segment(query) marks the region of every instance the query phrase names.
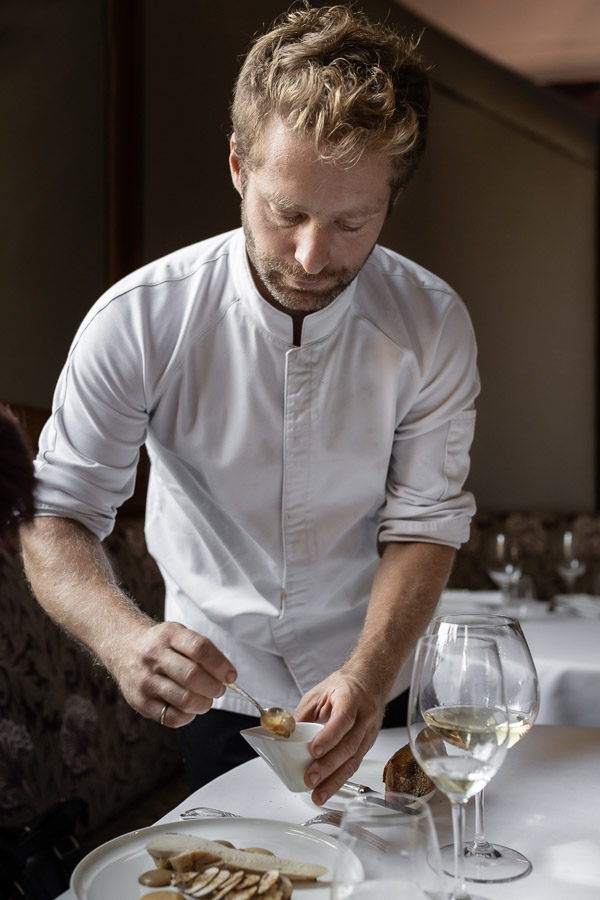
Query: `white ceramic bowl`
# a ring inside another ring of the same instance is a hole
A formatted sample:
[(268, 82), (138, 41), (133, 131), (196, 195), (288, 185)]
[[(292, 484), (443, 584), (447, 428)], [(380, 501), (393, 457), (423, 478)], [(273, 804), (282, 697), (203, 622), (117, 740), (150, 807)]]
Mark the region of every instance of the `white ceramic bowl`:
[(313, 790), (304, 784), (304, 775), (308, 766), (313, 760), (309, 752), (309, 745), (318, 732), (324, 727), (321, 723), (296, 723), (296, 728), (293, 734), (288, 738), (273, 734), (261, 726), (243, 730), (240, 733), (253, 748), (269, 765), (288, 789), (293, 792), (307, 792)]

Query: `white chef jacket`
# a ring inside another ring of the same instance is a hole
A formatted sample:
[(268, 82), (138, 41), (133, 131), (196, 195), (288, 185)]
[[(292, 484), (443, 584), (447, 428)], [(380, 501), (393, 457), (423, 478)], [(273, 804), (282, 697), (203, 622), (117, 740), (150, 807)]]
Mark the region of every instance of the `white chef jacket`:
[[(466, 540), (475, 503), (463, 488), (474, 424), (473, 401), (479, 390), (474, 335), (463, 303), (446, 283), (399, 255), (377, 246), (352, 284), (325, 309), (304, 317), (300, 347), (292, 344), (292, 318), (262, 299), (252, 279), (241, 228), (166, 256), (123, 279), (100, 298), (80, 325), (56, 389), (52, 416), (42, 432), (37, 463), (39, 514), (77, 519), (101, 539), (111, 532), (117, 508), (132, 494), (140, 445), (146, 444), (151, 463), (145, 529), (149, 548), (167, 584), (165, 616), (208, 636), (236, 666), (240, 683), (263, 702), (294, 708), (301, 695), (344, 662), (362, 626), (378, 557), (377, 541), (429, 541), (456, 547)], [(246, 701), (229, 692), (215, 706), (255, 714)], [(405, 666), (392, 696), (407, 686), (409, 675)]]

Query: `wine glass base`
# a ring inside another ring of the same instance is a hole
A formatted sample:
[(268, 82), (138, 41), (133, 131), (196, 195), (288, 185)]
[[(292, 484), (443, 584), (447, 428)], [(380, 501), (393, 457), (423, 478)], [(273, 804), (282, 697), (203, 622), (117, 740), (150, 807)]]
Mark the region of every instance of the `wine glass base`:
[[(464, 844), (463, 867), (465, 881), (480, 883), (495, 883), (515, 881), (526, 876), (532, 871), (532, 864), (524, 855), (517, 851), (497, 844), (493, 845), (493, 855), (482, 855), (471, 852), (468, 845)], [(447, 845), (441, 848), (442, 867), (445, 874), (453, 876), (454, 872), (454, 845)]]

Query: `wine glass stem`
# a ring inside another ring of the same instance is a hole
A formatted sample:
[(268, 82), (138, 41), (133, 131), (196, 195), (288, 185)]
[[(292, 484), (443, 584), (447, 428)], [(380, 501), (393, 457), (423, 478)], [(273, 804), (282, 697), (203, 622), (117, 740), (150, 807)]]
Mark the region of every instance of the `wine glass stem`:
[(464, 877), (464, 848), (465, 814), (464, 804), (453, 802), (451, 803), (454, 847), (454, 888), (451, 896), (451, 900), (469, 900), (469, 895), (467, 891), (466, 884)]
[(482, 789), (475, 797), (475, 832), (473, 840), (467, 846), (468, 852), (472, 854), (482, 854), (487, 855), (493, 853), (494, 849), (492, 845), (488, 842), (485, 835), (484, 816), (485, 803), (484, 798), (484, 790)]

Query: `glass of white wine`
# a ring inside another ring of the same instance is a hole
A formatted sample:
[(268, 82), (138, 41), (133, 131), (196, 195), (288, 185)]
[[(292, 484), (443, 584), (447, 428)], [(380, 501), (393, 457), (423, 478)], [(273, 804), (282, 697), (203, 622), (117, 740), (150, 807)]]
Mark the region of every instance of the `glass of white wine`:
[(385, 796), (374, 791), (349, 801), (344, 809), (338, 837), (338, 849), (332, 875), (331, 900), (397, 900), (402, 897), (418, 900), (441, 900), (445, 897), (438, 840), (431, 812), (427, 803), (407, 794), (386, 792)]
[[(490, 615), (449, 614), (433, 618), (429, 632), (439, 635), (447, 635), (457, 633), (493, 639), (497, 644), (503, 669), (509, 722), (508, 750), (515, 745), (532, 727), (539, 711), (540, 695), (538, 676), (531, 653), (519, 621), (511, 617)], [(528, 858), (518, 851), (501, 845), (489, 843), (485, 835), (484, 820), (484, 793), (482, 789), (475, 797), (475, 834), (473, 840), (465, 844), (464, 873), (466, 880), (481, 882), (507, 882), (523, 877), (531, 871), (532, 865)], [(445, 871), (449, 869), (451, 862), (450, 856), (453, 848), (444, 847), (441, 852)]]
[(463, 872), (464, 811), (467, 801), (482, 789), (497, 772), (505, 757), (508, 740), (508, 719), (502, 666), (496, 641), (454, 629), (426, 635), (419, 639), (416, 649), (409, 700), (408, 723), (410, 745), (417, 761), (435, 784), (451, 802), (454, 843), (454, 884), (451, 900), (476, 900), (468, 893)]

